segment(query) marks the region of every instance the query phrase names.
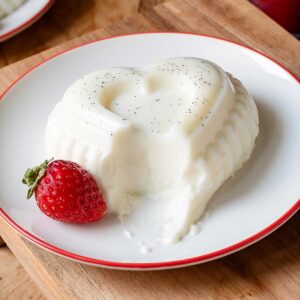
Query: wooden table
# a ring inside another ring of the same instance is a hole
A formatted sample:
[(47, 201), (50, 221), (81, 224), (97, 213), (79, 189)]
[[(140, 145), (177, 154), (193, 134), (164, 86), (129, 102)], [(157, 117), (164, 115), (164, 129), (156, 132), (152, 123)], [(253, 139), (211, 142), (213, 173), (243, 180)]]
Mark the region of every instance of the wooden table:
[[(0, 234), (28, 272), (49, 299), (156, 299), (230, 299), (235, 298), (300, 299), (300, 214), (298, 213), (283, 227), (260, 242), (242, 251), (222, 259), (201, 265), (177, 270), (140, 272), (109, 270), (87, 266), (70, 261), (47, 252), (20, 237), (6, 222), (0, 219)], [(135, 32), (160, 31), (184, 31), (202, 33), (222, 37), (248, 45), (261, 51), (274, 58), (300, 77), (300, 43), (277, 24), (244, 0), (171, 0), (152, 7), (148, 5), (142, 12), (116, 24), (111, 25), (70, 41), (1, 69), (0, 74), (0, 93), (18, 76), (30, 67), (57, 52), (85, 42), (113, 35)], [(157, 3), (162, 1), (149, 1)]]

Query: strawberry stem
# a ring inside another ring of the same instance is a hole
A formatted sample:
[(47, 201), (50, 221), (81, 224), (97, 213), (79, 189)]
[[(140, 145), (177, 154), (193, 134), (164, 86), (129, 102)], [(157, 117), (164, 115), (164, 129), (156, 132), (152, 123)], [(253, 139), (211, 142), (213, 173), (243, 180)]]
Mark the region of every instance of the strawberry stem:
[(50, 160), (45, 160), (41, 165), (37, 166), (27, 169), (22, 180), (22, 183), (27, 185), (29, 188), (27, 195), (27, 199), (31, 198), (40, 180), (41, 180), (45, 173), (48, 165), (53, 159), (52, 157)]

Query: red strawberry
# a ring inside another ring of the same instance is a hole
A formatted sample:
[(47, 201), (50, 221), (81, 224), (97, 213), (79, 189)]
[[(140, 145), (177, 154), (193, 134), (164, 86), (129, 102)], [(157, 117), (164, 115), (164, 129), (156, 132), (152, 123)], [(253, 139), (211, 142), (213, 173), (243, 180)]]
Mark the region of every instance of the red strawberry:
[(87, 223), (100, 220), (106, 212), (107, 208), (105, 201), (104, 203), (103, 195), (98, 186), (95, 180), (90, 173), (77, 164), (73, 162), (61, 160), (50, 161), (46, 161), (39, 166), (27, 170), (25, 174), (22, 182), (30, 187), (27, 196), (28, 199), (35, 193), (36, 200), (39, 207), (46, 215), (60, 221), (71, 223)]

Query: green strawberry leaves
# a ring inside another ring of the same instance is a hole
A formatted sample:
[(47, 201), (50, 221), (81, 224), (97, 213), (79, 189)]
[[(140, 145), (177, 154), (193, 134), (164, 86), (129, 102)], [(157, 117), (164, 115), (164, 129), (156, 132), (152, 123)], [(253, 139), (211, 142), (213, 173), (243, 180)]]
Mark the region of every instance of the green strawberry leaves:
[(22, 180), (22, 183), (27, 185), (29, 188), (27, 195), (27, 199), (31, 198), (40, 180), (41, 180), (45, 173), (48, 165), (53, 159), (53, 158), (49, 160), (45, 160), (41, 165), (30, 168), (26, 171)]

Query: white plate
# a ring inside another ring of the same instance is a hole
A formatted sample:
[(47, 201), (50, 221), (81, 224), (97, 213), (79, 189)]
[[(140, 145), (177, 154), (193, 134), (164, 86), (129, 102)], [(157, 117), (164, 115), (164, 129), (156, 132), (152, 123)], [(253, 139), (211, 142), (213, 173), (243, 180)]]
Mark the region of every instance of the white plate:
[[(203, 262), (223, 256), (238, 250), (260, 239), (274, 230), (294, 214), (300, 207), (299, 197), (300, 193), (300, 150), (299, 127), (300, 105), (300, 84), (288, 71), (268, 58), (250, 49), (227, 41), (200, 35), (168, 33), (153, 33), (122, 36), (93, 42), (60, 54), (34, 68), (13, 84), (3, 96), (0, 105), (0, 214), (24, 236), (43, 247), (63, 256), (94, 265), (126, 269), (147, 269), (175, 267)], [(21, 179), (25, 169), (38, 163), (45, 158), (44, 133), (48, 115), (70, 84), (78, 78), (91, 71), (110, 66), (142, 66), (164, 58), (179, 56), (191, 56), (204, 58), (215, 62), (241, 80), (252, 94), (257, 104), (260, 117), (260, 132), (252, 158), (214, 197), (209, 207), (210, 215), (203, 223), (200, 233), (179, 243), (159, 248), (152, 253), (142, 254), (134, 243), (125, 237), (117, 219), (107, 218), (98, 224), (84, 225), (70, 225), (57, 222), (43, 215), (38, 209), (34, 200), (25, 201), (26, 187), (21, 184)]]
[(12, 37), (25, 29), (38, 20), (50, 7), (54, 2), (54, 0), (28, 0), (18, 8), (11, 14), (1, 19), (0, 20), (0, 42), (4, 41)]

